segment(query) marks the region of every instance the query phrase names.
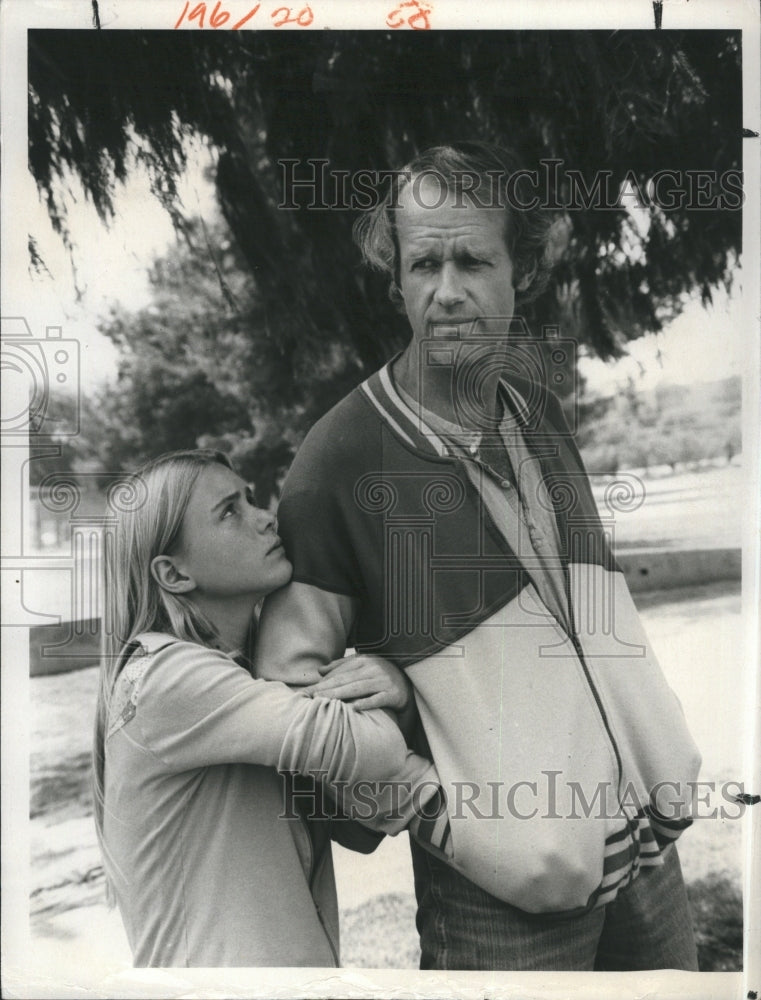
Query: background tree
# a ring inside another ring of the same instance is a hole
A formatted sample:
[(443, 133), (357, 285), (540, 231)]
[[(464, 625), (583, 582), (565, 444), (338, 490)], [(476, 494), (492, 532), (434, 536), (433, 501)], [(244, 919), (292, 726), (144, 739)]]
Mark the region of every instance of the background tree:
[(738, 375), (711, 383), (689, 386), (662, 384), (650, 392), (637, 392), (633, 380), (613, 397), (582, 404), (581, 425), (577, 440), (589, 471), (595, 473), (614, 473), (623, 468), (649, 469), (667, 464), (674, 472), (678, 466), (694, 467), (703, 460), (730, 462), (741, 450), (741, 382)]
[[(528, 160), (557, 157), (592, 185), (597, 172), (607, 171), (614, 196), (625, 183), (644, 190), (656, 170), (723, 172), (740, 167), (741, 91), (739, 34), (723, 32), (177, 32), (31, 31), (29, 38), (29, 163), (54, 225), (70, 247), (64, 182), (76, 174), (104, 221), (112, 215), (115, 190), (137, 160), (146, 165), (156, 194), (181, 230), (185, 225), (176, 200), (177, 182), (187, 164), (187, 137), (199, 135), (214, 153), (217, 197), (230, 233), (217, 232), (206, 248), (206, 272), (219, 280), (218, 261), (228, 240), (250, 285), (247, 301), (228, 300), (232, 342), (249, 341), (250, 405), (271, 422), (270, 433), (259, 427), (259, 446), (281, 452), (340, 395), (392, 355), (407, 339), (407, 324), (388, 300), (385, 279), (362, 271), (350, 234), (356, 211), (308, 210), (309, 203), (332, 204), (333, 184), (294, 191), (295, 210), (278, 209), (284, 198), (281, 159), (299, 160), (299, 177), (311, 174), (307, 160), (324, 159), (330, 172), (397, 168), (422, 147), (455, 139), (491, 139), (522, 147)], [(740, 246), (740, 212), (731, 210), (651, 207), (634, 216), (626, 210), (577, 210), (567, 213), (568, 242), (550, 288), (532, 307), (528, 318), (535, 331), (552, 322), (605, 358), (619, 355), (629, 339), (660, 328), (696, 289), (707, 300), (717, 283), (729, 286)], [(148, 320), (131, 350), (151, 349)]]
[(293, 455), (295, 413), (282, 420), (273, 406), (264, 411), (256, 401), (272, 392), (266, 381), (271, 368), (265, 360), (270, 341), (255, 335), (264, 329), (258, 294), (222, 224), (209, 228), (198, 219), (185, 223), (183, 239), (153, 263), (147, 274), (153, 297), (150, 306), (134, 312), (116, 306), (98, 328), (119, 347), (120, 357), (116, 382), (99, 393), (91, 405), (98, 413), (97, 423), (82, 430), (103, 471), (116, 471), (133, 468), (153, 455), (173, 449), (211, 446), (229, 452), (243, 475), (258, 484), (261, 502), (267, 505)]

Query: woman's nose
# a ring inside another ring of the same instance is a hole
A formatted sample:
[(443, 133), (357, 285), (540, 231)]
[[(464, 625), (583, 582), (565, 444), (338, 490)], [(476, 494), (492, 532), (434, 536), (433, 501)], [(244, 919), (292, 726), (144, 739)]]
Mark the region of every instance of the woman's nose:
[(276, 518), (274, 514), (269, 511), (262, 509), (257, 509), (255, 517), (256, 519), (256, 528), (260, 533), (264, 533), (268, 530), (271, 529), (276, 532)]

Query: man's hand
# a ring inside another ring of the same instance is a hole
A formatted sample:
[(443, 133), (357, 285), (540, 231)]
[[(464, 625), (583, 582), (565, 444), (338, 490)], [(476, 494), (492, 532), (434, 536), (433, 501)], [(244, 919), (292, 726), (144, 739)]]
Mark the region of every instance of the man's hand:
[(350, 701), (356, 709), (369, 709), (386, 708), (401, 714), (409, 706), (412, 692), (411, 684), (400, 670), (387, 660), (377, 656), (355, 654), (318, 667), (323, 676), (321, 680), (301, 689), (303, 694)]

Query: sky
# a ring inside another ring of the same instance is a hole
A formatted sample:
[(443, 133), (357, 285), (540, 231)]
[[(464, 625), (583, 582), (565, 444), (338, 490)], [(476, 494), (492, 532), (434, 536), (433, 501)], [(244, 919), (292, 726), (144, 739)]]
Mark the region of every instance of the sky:
[(729, 297), (723, 289), (716, 289), (713, 303), (705, 308), (697, 297), (688, 303), (683, 312), (659, 334), (648, 334), (627, 344), (628, 356), (613, 363), (605, 363), (596, 358), (584, 357), (579, 359), (578, 370), (587, 381), (589, 390), (600, 395), (612, 395), (632, 377), (640, 390), (647, 391), (662, 383), (687, 384), (707, 382), (741, 374), (742, 338), (741, 302), (738, 291)]
[[(47, 325), (62, 325), (64, 337), (76, 339), (80, 346), (80, 387), (86, 394), (116, 376), (118, 352), (108, 339), (97, 331), (99, 319), (107, 317), (111, 305), (120, 304), (127, 310), (136, 311), (150, 304), (150, 289), (146, 272), (155, 257), (163, 254), (177, 240), (171, 220), (151, 192), (147, 174), (133, 169), (125, 186), (116, 189), (115, 216), (106, 228), (76, 182), (71, 182), (71, 196), (68, 202), (68, 223), (75, 248), (73, 255), (76, 279), (71, 257), (53, 228), (30, 173), (26, 178), (28, 189), (26, 223), (48, 272), (26, 275), (29, 291), (25, 298), (27, 319), (35, 334), (42, 336)], [(196, 160), (200, 169), (184, 176), (180, 189), (180, 196), (185, 214), (212, 217), (216, 210), (213, 188), (203, 177), (200, 167), (208, 155), (198, 146)]]
[[(147, 175), (135, 169), (124, 187), (117, 190), (115, 219), (105, 229), (95, 210), (73, 183), (69, 214), (77, 277), (75, 282), (71, 259), (51, 224), (31, 178), (28, 174), (27, 224), (49, 273), (25, 276), (29, 284), (27, 318), (35, 334), (42, 336), (47, 325), (61, 325), (63, 336), (80, 342), (80, 386), (86, 394), (115, 377), (119, 353), (97, 329), (99, 318), (107, 316), (110, 306), (119, 302), (127, 310), (137, 310), (151, 303), (146, 271), (153, 258), (164, 253), (176, 240), (171, 221), (150, 191)], [(706, 308), (696, 299), (659, 335), (647, 335), (629, 344), (629, 356), (614, 363), (604, 363), (593, 357), (580, 357), (578, 366), (590, 393), (610, 396), (632, 376), (640, 389), (648, 390), (663, 382), (684, 384), (718, 379), (741, 373), (742, 342), (739, 294), (730, 299), (722, 289), (717, 291), (713, 305)], [(216, 212), (213, 187), (198, 168), (185, 176), (180, 188), (183, 209), (187, 215), (202, 214), (208, 221)], [(195, 162), (201, 164), (210, 154), (198, 146)]]

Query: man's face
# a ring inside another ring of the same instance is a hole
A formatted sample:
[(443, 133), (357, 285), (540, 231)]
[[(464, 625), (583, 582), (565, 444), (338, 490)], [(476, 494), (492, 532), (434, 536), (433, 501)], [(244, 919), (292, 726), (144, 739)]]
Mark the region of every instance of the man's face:
[(432, 336), (432, 324), (462, 324), (460, 338), (465, 339), (473, 321), (482, 318), (512, 318), (514, 307), (513, 267), (505, 241), (506, 216), (504, 208), (483, 209), (471, 205), (455, 193), (450, 193), (441, 207), (427, 208), (442, 201), (440, 184), (435, 177), (425, 177), (415, 190), (407, 184), (400, 194), (396, 222), (400, 261), (400, 288), (415, 340), (419, 342)]

